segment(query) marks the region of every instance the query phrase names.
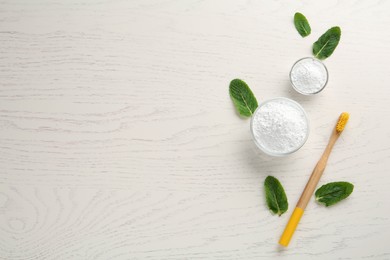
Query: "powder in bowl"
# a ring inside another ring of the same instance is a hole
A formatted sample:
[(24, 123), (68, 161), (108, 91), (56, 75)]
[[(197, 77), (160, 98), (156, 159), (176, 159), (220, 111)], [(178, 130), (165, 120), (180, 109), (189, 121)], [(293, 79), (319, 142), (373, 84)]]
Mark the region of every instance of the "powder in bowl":
[(298, 60), (293, 66), (290, 72), (290, 80), (292, 85), (297, 92), (307, 95), (311, 94), (315, 94), (321, 92), (326, 85), (328, 80), (328, 72), (324, 64), (320, 60), (313, 58), (309, 57)]
[(267, 101), (260, 105), (252, 116), (251, 125), (252, 135), (256, 144), (261, 150), (270, 155), (279, 156), (287, 155), (296, 151), (306, 142), (309, 131), (308, 119), (304, 110), (297, 102), (287, 98), (276, 98)]

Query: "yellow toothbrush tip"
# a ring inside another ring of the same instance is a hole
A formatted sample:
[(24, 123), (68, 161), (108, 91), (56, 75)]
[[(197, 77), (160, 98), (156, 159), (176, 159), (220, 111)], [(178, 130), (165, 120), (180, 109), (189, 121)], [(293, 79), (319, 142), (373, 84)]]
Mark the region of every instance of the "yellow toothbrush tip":
[(349, 113), (345, 112), (342, 112), (340, 116), (336, 126), (336, 131), (340, 133), (341, 132), (344, 130), (346, 124), (347, 124), (349, 117)]

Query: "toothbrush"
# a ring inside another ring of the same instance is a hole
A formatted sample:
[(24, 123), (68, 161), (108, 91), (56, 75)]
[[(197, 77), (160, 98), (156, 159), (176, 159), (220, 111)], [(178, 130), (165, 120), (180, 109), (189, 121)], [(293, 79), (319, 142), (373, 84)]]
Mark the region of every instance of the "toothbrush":
[(279, 241), (280, 245), (287, 247), (303, 214), (306, 207), (324, 171), (329, 157), (333, 147), (339, 137), (344, 129), (347, 122), (349, 118), (349, 113), (343, 112), (340, 116), (327, 145), (322, 155), (314, 169), (298, 202), (282, 235)]

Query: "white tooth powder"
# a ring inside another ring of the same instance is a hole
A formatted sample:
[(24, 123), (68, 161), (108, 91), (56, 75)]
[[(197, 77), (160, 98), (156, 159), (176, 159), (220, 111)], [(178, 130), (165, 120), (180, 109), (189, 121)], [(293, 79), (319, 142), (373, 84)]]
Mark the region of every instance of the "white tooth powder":
[(328, 78), (328, 73), (326, 68), (324, 64), (320, 61), (314, 58), (308, 57), (310, 58), (304, 58), (296, 62), (293, 66), (290, 72), (290, 79), (292, 84), (296, 91), (302, 94), (314, 94), (320, 92), (325, 86), (327, 82)]
[(266, 153), (272, 155), (279, 156), (294, 152), (300, 148), (307, 140), (309, 130), (307, 117), (302, 107), (294, 101), (286, 98), (276, 98), (268, 101), (259, 106), (252, 117), (251, 128), (253, 137), (258, 147)]

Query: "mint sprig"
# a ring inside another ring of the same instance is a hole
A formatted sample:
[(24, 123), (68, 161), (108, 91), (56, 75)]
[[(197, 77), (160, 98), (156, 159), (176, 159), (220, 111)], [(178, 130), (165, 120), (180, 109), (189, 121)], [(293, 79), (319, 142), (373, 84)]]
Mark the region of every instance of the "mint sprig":
[(308, 36), (311, 32), (311, 28), (309, 23), (305, 16), (302, 14), (298, 12), (294, 14), (294, 23), (295, 27), (300, 35), (303, 37), (304, 37)]
[(243, 81), (239, 79), (235, 79), (230, 82), (229, 90), (230, 96), (239, 114), (244, 117), (250, 117), (254, 112), (258, 106), (258, 102), (257, 102), (256, 98), (247, 84)]
[(266, 197), (266, 202), (268, 207), (274, 214), (278, 214), (280, 216), (288, 210), (288, 202), (286, 194), (283, 187), (279, 181), (279, 180), (272, 176), (268, 176), (265, 180), (264, 184)]
[(332, 54), (336, 48), (340, 40), (341, 36), (341, 31), (340, 27), (336, 26), (331, 28), (324, 33), (313, 45), (313, 53), (315, 57), (322, 60), (327, 58), (332, 55)]
[(354, 185), (348, 182), (331, 182), (320, 187), (315, 193), (315, 197), (317, 201), (323, 204), (327, 207), (333, 205), (346, 198), (353, 192), (354, 186)]

